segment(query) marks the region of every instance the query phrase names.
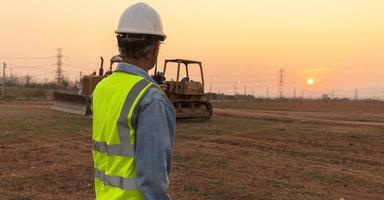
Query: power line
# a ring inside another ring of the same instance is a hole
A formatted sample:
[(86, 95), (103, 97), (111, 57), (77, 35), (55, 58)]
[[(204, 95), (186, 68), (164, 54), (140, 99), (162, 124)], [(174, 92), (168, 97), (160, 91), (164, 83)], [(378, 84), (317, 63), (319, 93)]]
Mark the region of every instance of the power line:
[(48, 71), (50, 72), (46, 72), (37, 74), (33, 74), (30, 76), (34, 77), (37, 77), (50, 74), (57, 72), (55, 71)]
[[(234, 77), (238, 77), (236, 78), (242, 77), (240, 78), (248, 77), (252, 77), (267, 76), (271, 76), (274, 74), (270, 73), (266, 73), (262, 74), (239, 74), (233, 75), (235, 74), (229, 75), (208, 75), (204, 77), (217, 78), (226, 79), (230, 79)], [(190, 75), (192, 76), (195, 75), (200, 75), (198, 74), (191, 73)]]
[(54, 56), (38, 57), (21, 57), (5, 56), (0, 56), (0, 58), (12, 60), (27, 60), (32, 59), (30, 60), (35, 59), (50, 59), (54, 57)]
[(70, 56), (64, 56), (62, 57), (68, 58), (72, 60), (74, 60), (80, 62), (86, 63), (94, 65), (95, 64), (97, 64), (97, 61), (93, 61), (82, 59), (77, 58)]
[(47, 67), (51, 67), (55, 64), (43, 65), (26, 65), (12, 64), (13, 63), (7, 65), (10, 66), (20, 69), (21, 68), (42, 68)]

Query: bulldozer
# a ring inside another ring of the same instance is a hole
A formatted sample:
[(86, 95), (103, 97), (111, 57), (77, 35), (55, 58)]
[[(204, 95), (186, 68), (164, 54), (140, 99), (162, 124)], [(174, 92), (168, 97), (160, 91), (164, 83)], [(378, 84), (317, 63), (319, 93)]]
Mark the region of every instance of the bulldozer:
[[(211, 103), (204, 99), (204, 79), (202, 63), (198, 61), (187, 60), (183, 59), (170, 59), (164, 61), (164, 67), (162, 72), (158, 71), (157, 64), (155, 68), (155, 73), (152, 77), (158, 84), (165, 87), (164, 92), (173, 104), (176, 112), (176, 118), (179, 120), (207, 120), (211, 118), (213, 112)], [(177, 63), (177, 71), (176, 80), (166, 80), (167, 66), (172, 63)], [(197, 65), (200, 71), (201, 81), (194, 81), (190, 79), (189, 69), (190, 65)], [(182, 64), (185, 68), (185, 77), (181, 78), (181, 70)]]
[[(156, 63), (155, 68), (155, 72), (152, 78), (162, 87), (163, 91), (169, 99), (172, 102), (176, 112), (176, 118), (178, 121), (183, 120), (209, 120), (212, 115), (212, 105), (208, 101), (204, 99), (204, 79), (202, 63), (198, 61), (187, 60), (183, 59), (172, 59), (170, 60), (165, 60), (164, 67), (162, 72), (158, 71)], [(67, 112), (82, 115), (91, 115), (90, 105), (91, 105), (90, 97), (98, 82), (108, 75), (112, 74), (112, 67), (114, 63), (122, 62), (122, 59), (118, 56), (111, 57), (109, 70), (105, 74), (103, 68), (104, 59), (101, 56), (101, 65), (97, 76), (95, 72), (91, 75), (82, 76), (82, 88), (79, 94), (72, 94), (68, 93), (54, 92), (54, 99), (55, 101), (52, 109), (59, 111)], [(198, 65), (200, 70), (201, 78), (201, 82), (190, 80), (189, 71), (189, 65)], [(171, 63), (177, 63), (177, 71), (176, 80), (166, 80), (167, 65)], [(185, 68), (186, 76), (182, 78), (180, 72), (183, 64)]]

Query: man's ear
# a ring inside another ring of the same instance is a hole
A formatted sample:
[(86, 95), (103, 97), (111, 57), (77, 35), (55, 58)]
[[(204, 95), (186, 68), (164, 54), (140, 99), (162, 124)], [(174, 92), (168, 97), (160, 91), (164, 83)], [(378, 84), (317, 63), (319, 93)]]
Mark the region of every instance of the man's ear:
[(157, 56), (158, 50), (159, 52), (159, 47), (160, 47), (159, 43), (155, 43), (157, 44), (154, 44), (148, 53), (147, 52), (146, 59), (151, 59)]

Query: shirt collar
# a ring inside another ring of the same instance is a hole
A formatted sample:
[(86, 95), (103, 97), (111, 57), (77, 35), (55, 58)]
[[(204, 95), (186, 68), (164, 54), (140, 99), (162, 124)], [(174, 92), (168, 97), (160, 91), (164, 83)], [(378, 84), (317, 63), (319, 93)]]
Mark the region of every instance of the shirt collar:
[(153, 82), (151, 83), (157, 84), (152, 78), (152, 77), (148, 75), (148, 73), (141, 68), (137, 66), (133, 65), (132, 65), (128, 63), (120, 62), (116, 68), (117, 71), (121, 71), (129, 73), (136, 75), (141, 76), (148, 81)]

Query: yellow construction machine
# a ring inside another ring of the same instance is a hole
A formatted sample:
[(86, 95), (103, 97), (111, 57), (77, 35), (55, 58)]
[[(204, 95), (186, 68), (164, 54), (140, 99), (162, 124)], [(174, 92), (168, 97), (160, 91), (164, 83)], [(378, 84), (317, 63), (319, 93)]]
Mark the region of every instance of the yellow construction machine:
[[(203, 70), (201, 62), (182, 59), (174, 59), (170, 60), (165, 60), (163, 72), (157, 71), (157, 64), (155, 68), (155, 74), (151, 77), (163, 88), (164, 92), (173, 104), (176, 112), (176, 116), (177, 120), (207, 120), (211, 118), (212, 114), (212, 108), (211, 103), (204, 99), (204, 81)], [(55, 92), (54, 95), (55, 102), (52, 108), (55, 110), (77, 114), (84, 115), (91, 115), (90, 102), (90, 97), (98, 82), (112, 73), (112, 65), (117, 62), (121, 62), (121, 58), (118, 56), (114, 56), (110, 61), (110, 69), (104, 75), (103, 70), (103, 60), (101, 57), (101, 65), (97, 76), (95, 72), (91, 75), (83, 76), (82, 81), (82, 88), (79, 94), (75, 94)], [(165, 76), (168, 64), (177, 62), (177, 71), (176, 80), (166, 80)], [(201, 82), (190, 80), (189, 71), (189, 66), (193, 64), (198, 65), (200, 70), (201, 78)], [(185, 68), (186, 76), (182, 78), (180, 71), (183, 64)]]
[[(207, 120), (211, 118), (212, 114), (212, 104), (205, 99), (204, 86), (204, 79), (202, 63), (198, 61), (187, 60), (183, 59), (172, 59), (170, 60), (165, 60), (164, 67), (162, 72), (158, 71), (157, 65), (155, 69), (155, 73), (153, 76), (154, 80), (160, 85), (165, 86), (165, 93), (170, 100), (173, 104), (176, 112), (176, 118), (179, 120), (183, 119), (188, 120)], [(171, 63), (177, 63), (177, 71), (176, 80), (166, 80), (165, 75), (166, 77), (167, 67)], [(200, 73), (201, 81), (202, 82), (191, 80), (189, 69), (190, 65), (198, 65)], [(185, 77), (181, 78), (181, 67), (185, 67)]]

